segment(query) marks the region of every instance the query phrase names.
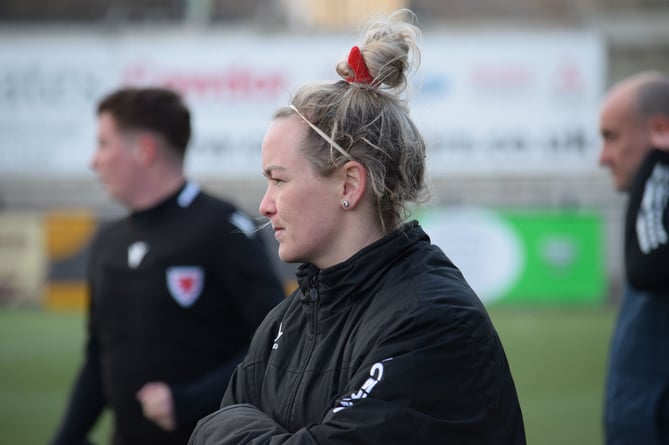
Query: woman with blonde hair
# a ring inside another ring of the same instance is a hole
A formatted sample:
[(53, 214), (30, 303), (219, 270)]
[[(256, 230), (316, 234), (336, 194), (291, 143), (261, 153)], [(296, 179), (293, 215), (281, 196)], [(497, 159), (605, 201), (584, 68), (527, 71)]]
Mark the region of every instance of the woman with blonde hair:
[(262, 167), (269, 183), (259, 211), (270, 220), (283, 262), (302, 263), (297, 271), (298, 289), (268, 315), (254, 336), (249, 353), (237, 369), (223, 399), (220, 410), (201, 420), (191, 438), (190, 444), (385, 444), (525, 444), (525, 436), (520, 406), (503, 348), (483, 305), (458, 270), (415, 221), (405, 222), (410, 204), (424, 199), (425, 143), (410, 117), (404, 96), (409, 72), (419, 60), (416, 42), (420, 34), (411, 12), (402, 10), (369, 25), (362, 44), (352, 48), (346, 61), (336, 67), (343, 81), (301, 87), (289, 107), (278, 110), (262, 144)]

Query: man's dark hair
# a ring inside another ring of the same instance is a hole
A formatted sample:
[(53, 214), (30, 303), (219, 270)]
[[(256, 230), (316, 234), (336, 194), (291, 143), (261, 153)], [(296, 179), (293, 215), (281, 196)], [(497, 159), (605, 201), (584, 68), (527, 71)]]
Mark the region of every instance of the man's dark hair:
[(190, 113), (179, 94), (169, 89), (152, 87), (150, 88), (123, 88), (115, 91), (101, 99), (97, 108), (97, 114), (108, 113), (112, 115), (121, 130), (148, 130), (163, 136), (168, 144), (183, 158), (187, 148), (191, 134)]

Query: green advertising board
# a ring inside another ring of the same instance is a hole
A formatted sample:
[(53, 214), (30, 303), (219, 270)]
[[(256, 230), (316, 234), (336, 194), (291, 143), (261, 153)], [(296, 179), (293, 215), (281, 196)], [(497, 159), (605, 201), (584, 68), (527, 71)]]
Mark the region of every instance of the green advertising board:
[(605, 300), (606, 280), (603, 224), (601, 216), (593, 212), (577, 210), (494, 210), (478, 208), (460, 207), (453, 209), (442, 208), (423, 211), (417, 216), (434, 243), (440, 246), (453, 262), (460, 268), (472, 287), (486, 304), (599, 304)]

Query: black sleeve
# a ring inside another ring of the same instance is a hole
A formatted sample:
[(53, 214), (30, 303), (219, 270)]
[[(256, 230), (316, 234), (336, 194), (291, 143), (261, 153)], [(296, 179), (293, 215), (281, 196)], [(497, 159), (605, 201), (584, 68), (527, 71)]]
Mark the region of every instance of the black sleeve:
[(631, 187), (625, 223), (625, 264), (628, 281), (635, 287), (643, 290), (665, 291), (669, 290), (669, 158), (669, 152), (652, 150), (642, 163)]
[(200, 420), (194, 433), (189, 440), (188, 445), (209, 445), (274, 444), (317, 444), (307, 429), (302, 429), (295, 435), (288, 432), (268, 416), (250, 404), (241, 404), (228, 406)]
[(87, 263), (87, 281), (89, 292), (89, 298), (87, 312), (87, 337), (84, 355), (84, 362), (75, 380), (64, 416), (56, 433), (51, 440), (50, 445), (72, 445), (89, 444), (86, 437), (95, 424), (106, 405), (106, 399), (104, 395), (102, 382), (100, 360), (100, 351), (94, 327), (93, 310), (94, 305), (93, 284), (95, 274), (93, 257), (98, 249), (100, 239), (98, 233), (91, 246), (91, 255)]
[(73, 387), (66, 412), (58, 430), (50, 442), (51, 445), (76, 445), (88, 443), (86, 436), (93, 427), (106, 404), (102, 389), (97, 349), (93, 340), (89, 340), (86, 351), (86, 358)]
[(187, 384), (177, 385), (169, 385), (172, 391), (177, 424), (195, 424), (198, 420), (214, 411), (221, 403), (222, 396), (238, 363), (243, 359), (246, 349), (244, 349), (221, 366), (210, 372), (202, 376), (198, 379)]
[[(283, 287), (272, 265), (266, 249), (258, 232), (246, 232), (231, 222), (224, 229), (229, 233), (223, 240), (224, 244), (221, 248), (221, 254), (219, 271), (228, 294), (234, 298), (236, 308), (244, 322), (255, 330), (272, 308), (285, 298)], [(248, 218), (240, 212), (235, 212), (231, 218)]]

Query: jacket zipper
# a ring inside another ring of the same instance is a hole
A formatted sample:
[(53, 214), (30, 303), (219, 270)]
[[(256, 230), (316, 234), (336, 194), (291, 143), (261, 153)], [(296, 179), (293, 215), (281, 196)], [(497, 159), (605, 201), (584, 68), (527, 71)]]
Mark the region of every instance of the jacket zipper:
[(312, 316), (311, 323), (312, 331), (313, 335), (308, 353), (301, 370), (300, 375), (290, 397), (287, 413), (287, 419), (289, 424), (292, 420), (293, 410), (294, 403), (312, 354), (315, 349), (317, 336), (319, 300), (318, 285), (318, 272), (312, 276), (310, 285), (309, 296), (311, 303)]

